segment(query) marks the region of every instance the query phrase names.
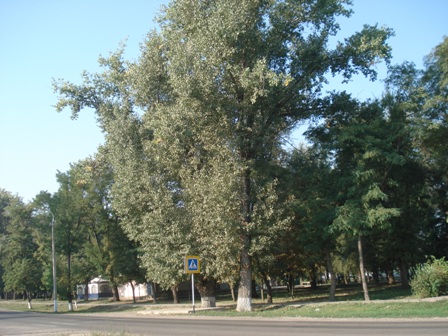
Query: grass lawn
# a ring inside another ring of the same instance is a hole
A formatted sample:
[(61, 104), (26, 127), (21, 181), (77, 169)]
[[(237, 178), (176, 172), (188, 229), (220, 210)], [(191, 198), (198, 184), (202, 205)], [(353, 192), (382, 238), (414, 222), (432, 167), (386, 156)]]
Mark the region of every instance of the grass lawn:
[(437, 300), (433, 299), (419, 300), (413, 297), (410, 289), (404, 289), (399, 285), (373, 285), (369, 289), (370, 302), (365, 303), (361, 285), (338, 286), (335, 302), (328, 302), (329, 290), (328, 286), (322, 286), (315, 290), (308, 288), (299, 288), (292, 299), (285, 291), (274, 293), (274, 304), (270, 305), (265, 304), (261, 299), (254, 299), (253, 312), (239, 313), (232, 308), (221, 311), (200, 311), (196, 314), (211, 316), (247, 316), (268, 317), (272, 318), (279, 317), (343, 318), (415, 318), (448, 317), (448, 299)]
[[(145, 308), (148, 304), (148, 302), (135, 304), (135, 305), (130, 302), (125, 301), (121, 302), (114, 302), (107, 300), (102, 300), (100, 301), (80, 302), (76, 308), (73, 304), (73, 310), (77, 313), (103, 313), (126, 312), (145, 310)], [(27, 301), (21, 300), (0, 300), (0, 309), (4, 309), (18, 311), (29, 311), (27, 305)], [(44, 313), (54, 313), (53, 301), (33, 300), (32, 303), (32, 311)], [(69, 313), (68, 309), (68, 305), (66, 301), (58, 301), (58, 313)]]
[[(230, 300), (230, 294), (225, 294), (217, 297), (217, 306), (223, 309), (207, 311), (196, 310), (196, 315), (207, 316), (218, 316), (237, 317), (246, 316), (274, 318), (279, 317), (347, 318), (417, 318), (448, 317), (448, 299), (430, 300), (416, 300), (408, 289), (403, 289), (398, 285), (372, 285), (369, 289), (371, 302), (367, 303), (363, 301), (363, 293), (360, 285), (350, 285), (337, 288), (336, 302), (328, 302), (328, 286), (320, 286), (316, 291), (309, 288), (299, 288), (295, 291), (293, 299), (285, 290), (280, 289), (274, 292), (273, 304), (267, 304), (261, 298), (253, 300), (253, 312), (239, 313), (235, 311), (235, 303)], [(140, 301), (136, 304), (127, 301), (117, 302), (103, 300), (101, 301), (80, 302), (75, 310), (78, 313), (116, 313), (166, 309), (183, 307), (188, 308), (192, 302), (186, 301), (181, 305), (173, 305), (170, 301), (159, 300), (158, 304), (154, 304), (150, 301)], [(27, 302), (20, 300), (0, 300), (0, 308), (12, 310), (27, 311)], [(53, 313), (53, 305), (52, 301), (33, 300), (33, 311)], [(67, 303), (60, 301), (58, 307), (59, 313), (67, 313)], [(197, 306), (201, 304), (198, 297)]]
[(337, 318), (421, 318), (448, 317), (448, 299), (443, 301), (427, 302), (423, 301), (415, 302), (383, 302), (373, 301), (369, 303), (359, 302), (348, 302), (328, 303), (280, 305), (263, 305), (255, 306), (253, 312), (243, 313), (239, 313), (234, 310), (214, 311), (200, 311), (196, 313), (205, 316), (225, 316), (232, 317), (247, 316), (273, 318), (284, 317)]

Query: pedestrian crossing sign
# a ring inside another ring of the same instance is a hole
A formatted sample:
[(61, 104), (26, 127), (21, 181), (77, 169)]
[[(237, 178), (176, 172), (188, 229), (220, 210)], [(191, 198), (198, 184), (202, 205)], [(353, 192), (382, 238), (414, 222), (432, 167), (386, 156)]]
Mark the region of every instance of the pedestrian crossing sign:
[(185, 273), (189, 274), (193, 274), (200, 273), (200, 257), (198, 256), (186, 256), (185, 259), (184, 263), (185, 265)]

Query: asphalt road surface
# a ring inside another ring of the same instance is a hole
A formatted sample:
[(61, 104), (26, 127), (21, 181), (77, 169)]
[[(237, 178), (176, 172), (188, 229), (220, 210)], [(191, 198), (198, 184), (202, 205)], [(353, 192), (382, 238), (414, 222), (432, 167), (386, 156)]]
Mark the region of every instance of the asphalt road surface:
[(342, 336), (361, 335), (365, 336), (376, 335), (410, 336), (419, 335), (444, 336), (448, 335), (448, 319), (390, 320), (377, 320), (369, 319), (357, 320), (291, 319), (219, 318), (204, 318), (191, 316), (185, 317), (123, 317), (75, 314), (44, 314), (28, 312), (18, 312), (0, 311), (0, 335), (4, 336), (19, 335), (23, 336), (28, 335), (38, 336), (49, 335), (66, 336), (70, 335), (85, 336), (93, 332), (112, 333), (116, 335), (120, 333), (143, 335), (183, 335), (194, 336), (211, 335), (215, 336), (232, 335), (257, 336), (272, 335), (303, 335), (312, 336), (323, 335)]

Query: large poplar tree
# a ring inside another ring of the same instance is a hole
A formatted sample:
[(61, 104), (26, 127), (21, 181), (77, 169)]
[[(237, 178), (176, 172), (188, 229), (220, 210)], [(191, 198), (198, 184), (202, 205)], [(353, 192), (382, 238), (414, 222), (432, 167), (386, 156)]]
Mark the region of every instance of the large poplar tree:
[[(71, 107), (75, 116), (84, 106), (92, 107), (97, 111), (114, 159), (123, 172), (116, 175), (115, 202), (123, 215), (127, 232), (135, 237), (142, 236), (153, 239), (163, 234), (177, 241), (170, 250), (178, 254), (193, 252), (208, 254), (204, 276), (229, 278), (222, 270), (223, 260), (239, 260), (238, 312), (251, 310), (252, 258), (267, 229), (268, 218), (273, 209), (262, 204), (263, 192), (272, 181), (267, 181), (265, 170), (267, 163), (275, 163), (277, 149), (298, 121), (320, 113), (326, 106), (321, 91), (327, 73), (340, 73), (347, 80), (357, 71), (374, 78), (376, 73), (370, 67), (381, 59), (389, 57), (390, 49), (385, 43), (391, 32), (387, 29), (365, 26), (362, 30), (330, 49), (328, 40), (338, 32), (337, 15), (350, 16), (349, 1), (337, 0), (318, 1), (300, 0), (276, 1), (233, 0), (207, 1), (179, 0), (171, 2), (160, 18), (161, 32), (149, 34), (139, 62), (133, 66), (120, 61), (121, 53), (113, 54), (109, 60), (101, 60), (108, 69), (102, 74), (94, 76), (85, 75), (85, 83), (79, 86), (63, 82), (55, 83), (56, 90), (62, 95), (57, 108)], [(162, 263), (170, 262), (165, 253), (160, 253)], [(154, 244), (151, 248), (167, 249), (160, 244)], [(179, 265), (179, 261), (171, 261), (171, 268)]]

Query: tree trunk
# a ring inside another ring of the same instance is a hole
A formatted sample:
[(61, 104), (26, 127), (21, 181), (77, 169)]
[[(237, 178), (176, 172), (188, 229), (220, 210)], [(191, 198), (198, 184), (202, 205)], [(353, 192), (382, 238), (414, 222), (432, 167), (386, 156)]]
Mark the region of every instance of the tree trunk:
[(133, 303), (136, 303), (135, 294), (135, 288), (134, 284), (132, 280), (130, 280), (130, 284), (132, 291), (132, 297)]
[[(252, 311), (252, 272), (251, 257), (249, 254), (250, 245), (251, 241), (247, 226), (251, 223), (252, 203), (251, 172), (251, 168), (247, 168), (243, 171), (242, 182), (242, 187), (243, 197), (241, 207), (242, 222), (241, 223), (241, 232), (240, 236), (241, 240), (240, 265), (240, 279), (239, 283), (237, 305), (236, 310), (239, 312)], [(246, 162), (252, 158), (250, 146), (248, 144), (247, 148), (242, 148), (241, 155), (242, 160)], [(251, 120), (247, 120), (248, 126), (249, 126), (254, 122)]]
[(171, 287), (172, 294), (173, 296), (173, 302), (174, 304), (178, 304), (180, 303), (178, 295), (178, 287), (174, 285), (172, 286)]
[(87, 302), (89, 298), (89, 280), (86, 280), (84, 290), (84, 301)]
[(117, 284), (113, 281), (110, 282), (112, 282), (112, 286), (113, 300), (118, 302), (119, 301), (120, 301), (119, 293)]
[(363, 255), (362, 238), (360, 233), (358, 236), (358, 244), (359, 264), (360, 273), (362, 284), (362, 286), (364, 294), (364, 298), (366, 302), (370, 301), (370, 299), (368, 291), (367, 281), (365, 273), (364, 260)]
[(335, 301), (336, 291), (336, 286), (337, 282), (336, 275), (332, 264), (331, 255), (327, 250), (326, 254), (326, 258), (327, 270), (329, 274), (330, 280), (330, 286), (329, 301)]
[(315, 269), (313, 269), (313, 270), (310, 281), (310, 285), (312, 290), (317, 290), (318, 288), (318, 284), (317, 275)]
[(241, 253), (240, 262), (240, 279), (238, 291), (237, 307), (236, 310), (240, 312), (252, 311), (252, 278), (251, 259), (248, 252), (249, 238), (247, 234), (243, 234), (243, 245)]
[(196, 287), (201, 297), (201, 308), (207, 308), (216, 307), (216, 300), (215, 289), (216, 281), (213, 279), (202, 278), (196, 283)]
[(292, 272), (289, 273), (288, 281), (288, 285), (291, 298), (294, 299), (294, 294), (295, 296), (294, 289), (294, 276)]
[(32, 299), (31, 292), (26, 291), (28, 292), (26, 292), (28, 303), (28, 309), (32, 309), (32, 301), (31, 303)]
[(233, 302), (236, 302), (235, 289), (233, 282), (232, 284), (228, 285), (230, 286), (230, 290)]
[(390, 285), (395, 284), (395, 278), (393, 274), (393, 269), (390, 269), (386, 270), (388, 284)]
[(255, 279), (252, 279), (252, 299), (259, 299), (259, 296), (256, 290), (256, 283)]
[(380, 282), (380, 276), (378, 268), (375, 268), (374, 272), (373, 270), (372, 272), (372, 276), (374, 283), (379, 284)]
[(267, 293), (267, 302), (268, 304), (272, 304), (273, 302), (272, 291), (272, 287), (268, 278), (265, 272), (263, 272), (261, 273), (263, 281), (266, 287)]
[(72, 294), (71, 277), (71, 253), (69, 252), (67, 256), (68, 276), (67, 274), (68, 282), (67, 286), (68, 298), (68, 310), (69, 312), (73, 312), (73, 307), (72, 302), (73, 298)]
[(292, 272), (288, 272), (287, 281), (287, 289), (288, 293), (291, 297), (292, 298), (294, 297), (294, 293), (293, 288), (294, 288), (293, 283), (293, 277)]
[(73, 296), (71, 290), (68, 294), (68, 310), (69, 312), (73, 312)]
[(400, 266), (399, 264), (401, 279), (401, 284), (402, 288), (406, 288), (405, 289), (410, 287), (409, 282), (408, 270), (407, 263), (404, 261), (400, 261)]
[(153, 301), (153, 303), (157, 303), (157, 288), (155, 283), (153, 282), (151, 282), (151, 286)]
[(77, 300), (77, 296), (76, 292), (73, 292), (73, 298), (75, 309), (78, 309)]

